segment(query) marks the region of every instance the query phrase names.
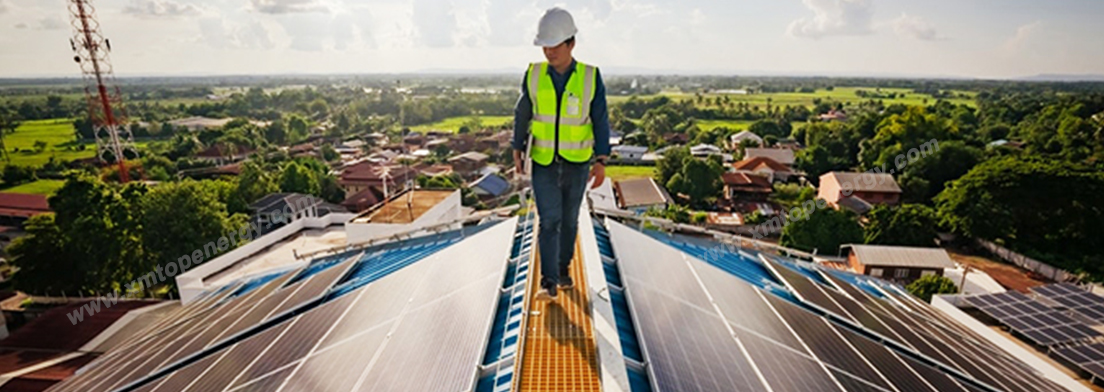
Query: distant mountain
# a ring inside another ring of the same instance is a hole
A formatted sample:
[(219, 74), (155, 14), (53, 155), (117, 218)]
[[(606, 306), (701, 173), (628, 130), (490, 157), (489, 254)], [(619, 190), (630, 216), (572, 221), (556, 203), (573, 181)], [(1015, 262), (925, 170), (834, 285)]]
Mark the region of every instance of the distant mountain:
[(1087, 81), (1092, 82), (1104, 82), (1104, 75), (1098, 74), (1039, 74), (1039, 75), (1024, 77), (1017, 80), (1024, 81), (1036, 81), (1059, 82), (1083, 82)]

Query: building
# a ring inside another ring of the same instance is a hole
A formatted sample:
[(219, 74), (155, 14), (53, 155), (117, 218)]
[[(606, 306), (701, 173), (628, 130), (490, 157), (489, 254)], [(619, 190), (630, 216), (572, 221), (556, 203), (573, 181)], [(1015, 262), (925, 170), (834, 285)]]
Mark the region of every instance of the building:
[(644, 146), (622, 145), (618, 145), (611, 148), (613, 154), (617, 156), (618, 159), (629, 162), (642, 162), (644, 154), (648, 153), (648, 147)]
[(744, 172), (766, 177), (771, 182), (785, 182), (795, 175), (794, 171), (790, 166), (784, 165), (770, 158), (762, 156), (752, 158), (748, 158), (733, 164), (733, 168), (735, 172)]
[(418, 173), (416, 169), (399, 165), (382, 165), (369, 161), (365, 161), (344, 168), (339, 176), (338, 182), (348, 195), (357, 193), (369, 187), (374, 187), (384, 190), (385, 186), (393, 191), (406, 182), (416, 180)]
[[(681, 231), (667, 233), (646, 229), (638, 218), (591, 217), (591, 211), (580, 211), (576, 257), (569, 272), (577, 286), (555, 302), (535, 300), (532, 288), (540, 261), (535, 256), (533, 214), (487, 221), (419, 237), (387, 239), (369, 245), (336, 247), (305, 253), (293, 263), (202, 280), (209, 283), (163, 322), (131, 337), (144, 348), (122, 347), (105, 353), (52, 392), (101, 391), (255, 390), (260, 391), (509, 391), (544, 390), (541, 381), (552, 379), (572, 386), (571, 391), (829, 391), (1084, 392), (1090, 390), (1046, 361), (1034, 361), (1009, 347), (1018, 343), (984, 326), (955, 318), (879, 279), (824, 268), (805, 261), (774, 255), (765, 247), (756, 248), (713, 230), (692, 237)], [(292, 253), (288, 243), (272, 243), (254, 262)], [(293, 241), (312, 240), (314, 236), (298, 235)]]
[(666, 189), (657, 183), (651, 177), (646, 178), (640, 178), (623, 180), (614, 182), (613, 188), (619, 208), (641, 214), (652, 208), (661, 209), (665, 209), (674, 202)]
[(461, 195), (459, 190), (422, 190), (407, 190), (393, 196), (388, 200), (361, 213), (347, 222), (345, 227), (349, 244), (362, 243), (400, 233), (440, 224), (461, 218)]
[[(821, 176), (818, 192), (818, 198), (824, 199), (835, 208), (846, 207), (861, 213), (868, 212), (863, 210), (863, 205), (895, 205), (899, 202), (902, 191), (894, 179), (890, 174), (868, 172), (864, 173), (838, 172), (830, 172)], [(858, 198), (862, 201), (844, 200), (848, 198)]]
[(853, 272), (883, 279), (903, 284), (907, 284), (921, 277), (929, 275), (943, 276), (944, 270), (956, 266), (945, 250), (938, 248), (930, 248), (872, 245), (843, 245), (841, 249), (848, 249), (847, 258), (848, 265)]
[(827, 113), (819, 115), (818, 118), (822, 121), (830, 122), (833, 121), (845, 121), (849, 118), (845, 112), (836, 110), (832, 110)]
[(779, 163), (788, 167), (793, 167), (795, 160), (795, 156), (794, 151), (790, 149), (768, 148), (745, 148), (744, 160), (762, 157), (769, 158)]
[(0, 192), (0, 226), (16, 228), (21, 228), (24, 222), (35, 215), (52, 212), (49, 205), (47, 196), (38, 194), (27, 194)]
[(249, 208), (252, 212), (251, 217), (252, 222), (263, 228), (260, 234), (262, 235), (280, 228), (294, 220), (310, 217), (319, 217), (334, 213), (348, 213), (347, 208), (342, 206), (329, 203), (322, 199), (311, 195), (296, 193), (274, 193), (266, 196), (250, 204)]
[(496, 174), (491, 173), (487, 173), (480, 178), (469, 185), (469, 186), (479, 199), (491, 199), (503, 196), (509, 192), (512, 188), (509, 181)]
[(766, 201), (769, 196), (773, 191), (772, 183), (767, 177), (745, 172), (736, 172), (722, 174), (724, 185), (724, 196), (730, 205), (743, 202), (759, 202)]
[(223, 165), (238, 162), (246, 159), (256, 150), (252, 147), (248, 146), (228, 146), (224, 144), (215, 144), (196, 154), (195, 158), (199, 160), (212, 162), (217, 165)]
[(452, 166), (454, 171), (466, 177), (470, 177), (477, 173), (486, 166), (489, 159), (488, 155), (478, 152), (471, 151), (449, 158), (448, 163)]
[(368, 187), (358, 192), (350, 195), (340, 204), (347, 210), (354, 213), (359, 213), (369, 209), (381, 203), (385, 198), (382, 190), (374, 187)]
[(764, 147), (764, 142), (762, 138), (754, 133), (750, 131), (745, 130), (732, 135), (729, 138), (729, 145), (732, 150), (736, 150), (743, 142), (747, 141), (754, 142), (757, 147)]
[(174, 127), (185, 128), (191, 131), (200, 131), (206, 129), (218, 129), (223, 127), (234, 119), (228, 118), (218, 119), (196, 116), (168, 121), (168, 123)]

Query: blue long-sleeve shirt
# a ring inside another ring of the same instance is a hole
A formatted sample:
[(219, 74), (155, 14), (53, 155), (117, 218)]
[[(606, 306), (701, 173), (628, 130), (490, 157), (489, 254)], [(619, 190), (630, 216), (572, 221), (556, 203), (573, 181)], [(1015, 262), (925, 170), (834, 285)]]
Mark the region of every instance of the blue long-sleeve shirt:
[[(596, 71), (595, 97), (591, 103), (591, 109), (590, 114), (595, 138), (594, 151), (595, 156), (610, 155), (610, 128), (605, 87), (600, 72)], [(528, 89), (528, 70), (522, 82), (521, 95), (515, 107), (514, 133), (512, 147), (517, 150), (524, 150), (527, 143), (533, 111)], [(557, 102), (561, 102), (566, 85), (570, 77), (576, 68), (576, 62), (573, 60), (566, 73), (560, 74), (552, 67), (548, 67), (548, 72), (551, 77), (557, 95)]]

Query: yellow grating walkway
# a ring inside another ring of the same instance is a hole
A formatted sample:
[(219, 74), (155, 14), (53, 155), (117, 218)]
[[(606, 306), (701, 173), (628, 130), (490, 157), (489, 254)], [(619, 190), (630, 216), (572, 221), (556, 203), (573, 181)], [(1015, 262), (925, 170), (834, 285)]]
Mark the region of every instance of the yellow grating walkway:
[[(516, 391), (600, 391), (600, 382), (597, 367), (597, 356), (589, 310), (584, 269), (578, 242), (576, 242), (576, 251), (570, 270), (575, 287), (569, 290), (561, 290), (555, 302), (536, 300), (535, 295), (539, 287), (539, 273), (529, 278), (529, 314), (526, 321), (526, 334)], [(531, 271), (539, 271), (539, 258), (534, 248)]]

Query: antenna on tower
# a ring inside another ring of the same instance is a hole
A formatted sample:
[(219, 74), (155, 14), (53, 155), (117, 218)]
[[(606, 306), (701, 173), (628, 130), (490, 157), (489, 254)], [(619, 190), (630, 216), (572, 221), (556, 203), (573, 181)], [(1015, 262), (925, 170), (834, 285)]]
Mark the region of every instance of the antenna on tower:
[(121, 92), (115, 82), (113, 70), (109, 56), (111, 48), (110, 42), (104, 38), (95, 15), (95, 10), (89, 0), (69, 0), (69, 8), (74, 35), (70, 40), (71, 47), (75, 53), (74, 60), (80, 65), (83, 76), (89, 116), (93, 127), (97, 145), (97, 155), (102, 164), (118, 164), (121, 183), (130, 180), (125, 160), (138, 158), (131, 133), (125, 125), (126, 119)]

